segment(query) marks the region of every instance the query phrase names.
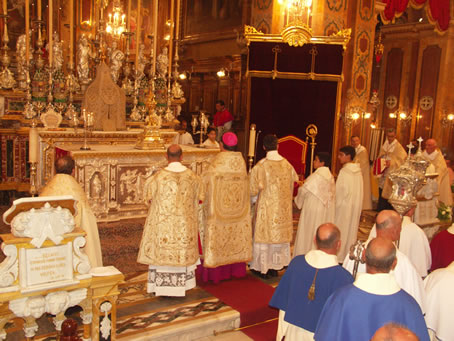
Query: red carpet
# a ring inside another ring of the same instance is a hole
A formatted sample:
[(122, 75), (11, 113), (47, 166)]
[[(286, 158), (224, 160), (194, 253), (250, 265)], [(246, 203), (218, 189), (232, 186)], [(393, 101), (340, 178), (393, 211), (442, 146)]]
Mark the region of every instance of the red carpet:
[[(278, 317), (278, 310), (267, 306), (274, 292), (274, 288), (266, 284), (250, 275), (246, 277), (224, 281), (217, 284), (207, 283), (198, 283), (199, 286), (213, 295), (234, 309), (240, 312), (241, 327), (250, 325)], [(277, 329), (277, 321), (273, 321), (265, 324), (241, 330), (255, 340), (274, 340)]]

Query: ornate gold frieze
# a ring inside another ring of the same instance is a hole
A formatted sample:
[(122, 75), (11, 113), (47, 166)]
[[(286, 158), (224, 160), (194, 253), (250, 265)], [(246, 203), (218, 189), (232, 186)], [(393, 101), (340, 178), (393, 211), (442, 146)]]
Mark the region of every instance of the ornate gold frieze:
[(296, 46), (294, 47), (302, 46), (306, 44), (311, 42), (312, 34), (312, 29), (305, 24), (296, 24), (298, 25), (293, 25), (285, 27), (281, 34), (284, 42), (291, 46)]

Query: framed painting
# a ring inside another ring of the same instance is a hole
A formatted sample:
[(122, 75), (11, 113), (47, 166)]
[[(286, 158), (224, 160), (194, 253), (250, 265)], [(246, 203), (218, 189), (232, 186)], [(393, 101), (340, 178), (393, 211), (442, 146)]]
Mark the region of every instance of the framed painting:
[(184, 0), (183, 15), (183, 39), (186, 41), (208, 41), (220, 37), (235, 36), (234, 30), (242, 27), (245, 7), (242, 0)]

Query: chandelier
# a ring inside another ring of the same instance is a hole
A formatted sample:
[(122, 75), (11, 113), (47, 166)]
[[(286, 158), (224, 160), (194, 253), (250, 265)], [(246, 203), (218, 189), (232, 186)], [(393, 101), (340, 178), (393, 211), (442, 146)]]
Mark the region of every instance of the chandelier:
[(284, 14), (286, 17), (284, 30), (282, 32), (283, 40), (291, 46), (302, 46), (310, 41), (312, 34), (310, 24), (312, 0), (277, 0), (284, 8)]
[(108, 20), (106, 28), (106, 32), (110, 34), (115, 37), (120, 37), (123, 32), (126, 31), (125, 14), (122, 13), (121, 3), (120, 0), (114, 0), (113, 3), (112, 13), (109, 13), (108, 18)]

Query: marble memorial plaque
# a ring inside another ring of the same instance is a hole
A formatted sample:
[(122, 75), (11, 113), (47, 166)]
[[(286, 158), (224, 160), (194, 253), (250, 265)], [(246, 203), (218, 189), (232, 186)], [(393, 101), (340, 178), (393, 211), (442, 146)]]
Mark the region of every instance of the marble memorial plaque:
[(36, 249), (26, 249), (25, 252), (26, 278), (26, 287), (47, 283), (69, 280), (73, 280), (72, 257), (71, 243), (63, 245)]

